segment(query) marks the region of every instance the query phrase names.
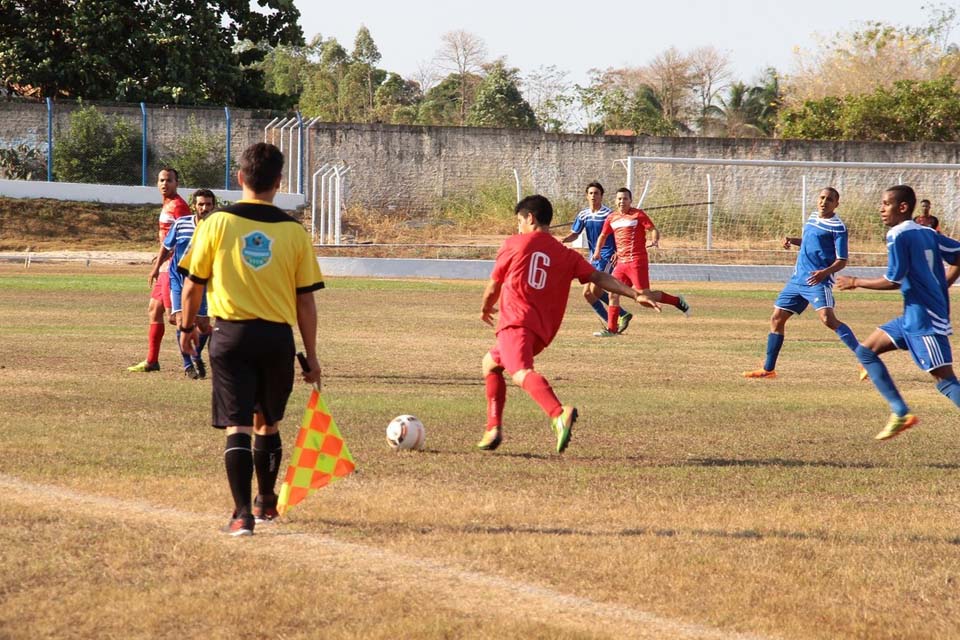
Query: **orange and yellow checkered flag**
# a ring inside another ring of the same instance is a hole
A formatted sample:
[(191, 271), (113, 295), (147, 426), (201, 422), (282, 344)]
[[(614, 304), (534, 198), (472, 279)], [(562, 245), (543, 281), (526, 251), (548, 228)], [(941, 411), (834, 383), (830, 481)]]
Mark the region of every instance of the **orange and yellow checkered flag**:
[(315, 491), (355, 471), (355, 463), (319, 391), (314, 387), (308, 402), (297, 438), (292, 458), (279, 494), (277, 509), (281, 515)]

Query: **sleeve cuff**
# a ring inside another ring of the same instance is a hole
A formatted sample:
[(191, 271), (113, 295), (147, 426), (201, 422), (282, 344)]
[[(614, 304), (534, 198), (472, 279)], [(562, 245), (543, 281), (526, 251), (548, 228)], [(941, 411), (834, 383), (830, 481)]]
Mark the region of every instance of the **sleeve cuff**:
[[(184, 270), (180, 273), (184, 273), (191, 281), (201, 285), (206, 285), (209, 279), (210, 278), (201, 278)], [(178, 267), (178, 271), (182, 268)]]
[(324, 289), (325, 285), (323, 281), (321, 281), (305, 287), (298, 287), (296, 290), (297, 295), (308, 293), (322, 289)]

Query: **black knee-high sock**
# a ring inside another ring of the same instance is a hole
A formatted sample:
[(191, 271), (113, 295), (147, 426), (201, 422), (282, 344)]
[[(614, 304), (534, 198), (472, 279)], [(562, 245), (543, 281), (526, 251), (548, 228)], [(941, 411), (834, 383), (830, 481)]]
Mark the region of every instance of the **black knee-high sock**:
[(227, 436), (224, 457), (227, 478), (235, 504), (236, 515), (251, 513), (252, 492), (251, 485), (254, 468), (253, 458), (251, 450), (251, 435), (243, 433), (238, 433)]
[(280, 432), (268, 435), (256, 435), (254, 439), (253, 452), (253, 459), (258, 485), (258, 494), (263, 495), (270, 495), (275, 493), (275, 485), (279, 470), (282, 457), (282, 447)]

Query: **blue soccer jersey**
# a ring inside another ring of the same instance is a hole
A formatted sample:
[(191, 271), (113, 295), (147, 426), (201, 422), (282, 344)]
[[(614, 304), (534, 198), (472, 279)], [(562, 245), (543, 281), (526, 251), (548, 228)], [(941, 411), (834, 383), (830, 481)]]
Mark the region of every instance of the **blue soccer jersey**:
[(906, 335), (951, 335), (949, 293), (943, 262), (955, 264), (960, 256), (960, 241), (939, 234), (932, 229), (907, 220), (890, 229), (886, 236), (888, 252), (888, 268), (884, 278), (899, 285), (904, 301), (903, 330)]
[(181, 259), (186, 253), (188, 249), (196, 228), (196, 215), (189, 215), (176, 219), (163, 240), (163, 245), (167, 250), (172, 252), (170, 263), (170, 271), (171, 277), (181, 277), (177, 272), (177, 266)]
[[(848, 240), (846, 227), (839, 217), (823, 218), (815, 213), (809, 216), (803, 228), (801, 241), (795, 269), (791, 281), (805, 286), (812, 272), (821, 270), (830, 266), (838, 259), (848, 259)], [(832, 286), (834, 282), (834, 274), (832, 274), (822, 283), (827, 286)]]
[[(575, 233), (586, 231), (586, 235), (589, 251), (592, 255), (596, 248), (596, 243), (601, 233), (605, 221), (612, 211), (609, 207), (602, 205), (596, 213), (589, 208), (582, 209), (576, 216), (571, 229)], [(616, 252), (615, 237), (611, 234), (607, 239), (600, 253), (601, 261), (608, 262)]]

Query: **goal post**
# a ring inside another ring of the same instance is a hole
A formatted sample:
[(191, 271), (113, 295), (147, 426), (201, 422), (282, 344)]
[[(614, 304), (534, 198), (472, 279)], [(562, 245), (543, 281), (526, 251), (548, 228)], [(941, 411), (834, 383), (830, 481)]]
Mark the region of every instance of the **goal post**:
[(878, 213), (882, 190), (899, 183), (913, 186), (919, 199), (927, 198), (933, 204), (931, 213), (939, 218), (942, 231), (950, 236), (960, 229), (960, 219), (953, 205), (960, 200), (960, 164), (857, 162), (630, 156), (620, 161), (627, 174), (626, 186), (634, 193), (634, 205), (651, 211), (651, 216), (664, 238), (660, 249), (651, 254), (651, 262), (680, 263), (787, 264), (796, 256), (782, 249), (779, 238), (800, 235), (805, 218), (816, 209), (818, 192), (825, 187), (835, 187), (841, 195), (837, 213), (848, 228), (852, 263), (881, 264), (885, 258), (884, 229)]

